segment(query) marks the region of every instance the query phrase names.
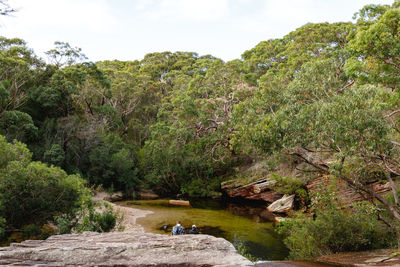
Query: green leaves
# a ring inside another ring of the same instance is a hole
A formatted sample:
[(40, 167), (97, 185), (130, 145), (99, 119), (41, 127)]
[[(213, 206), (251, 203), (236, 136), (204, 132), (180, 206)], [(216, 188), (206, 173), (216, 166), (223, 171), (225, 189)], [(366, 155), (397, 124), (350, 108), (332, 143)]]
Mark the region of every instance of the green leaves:
[(118, 135), (112, 134), (108, 134), (102, 139), (100, 144), (88, 153), (88, 160), (89, 165), (87, 170), (87, 174), (89, 177), (89, 181), (94, 184), (101, 184), (107, 187), (114, 186), (119, 190), (124, 190), (126, 194), (131, 194), (138, 182), (138, 178), (137, 177), (138, 173), (136, 157), (128, 145), (124, 143)]
[(158, 121), (150, 127), (151, 137), (142, 149), (141, 165), (147, 181), (162, 193), (181, 192), (194, 196), (206, 196), (207, 192), (213, 195), (215, 186), (208, 187), (210, 190), (195, 192), (199, 188), (213, 183), (217, 175), (224, 174), (236, 157), (234, 149), (230, 142), (234, 128), (231, 118), (234, 106), (252, 94), (251, 88), (245, 83), (240, 71), (243, 66), (240, 61), (224, 62), (218, 59), (208, 58), (199, 58), (194, 65), (195, 70), (192, 78), (180, 75), (187, 83), (172, 90), (168, 96), (164, 98), (158, 113)]
[(35, 140), (37, 134), (38, 128), (35, 126), (31, 116), (26, 113), (19, 111), (4, 111), (0, 116), (0, 133), (6, 136), (9, 141), (16, 139), (23, 142), (27, 142)]
[(346, 64), (347, 73), (358, 76), (362, 82), (380, 83), (393, 89), (397, 89), (400, 81), (399, 75), (400, 63), (400, 45), (398, 41), (400, 25), (400, 8), (391, 8), (385, 7), (373, 21), (360, 26), (353, 40), (350, 41), (348, 47), (353, 56), (352, 60)]
[(299, 215), (296, 219), (286, 220), (280, 223), (279, 228), (280, 233), (286, 235), (284, 242), (291, 251), (290, 258), (302, 259), (313, 258), (328, 254), (340, 252), (367, 250), (385, 247), (392, 245), (394, 240), (393, 235), (376, 218), (376, 214), (368, 214), (362, 211), (342, 210), (335, 207), (320, 211), (315, 219)]
[(0, 217), (6, 218), (7, 227), (19, 227), (31, 223), (44, 223), (52, 219), (54, 215), (73, 212), (74, 209), (80, 206), (82, 198), (90, 193), (84, 186), (84, 181), (79, 177), (75, 175), (67, 175), (64, 171), (57, 167), (49, 167), (43, 163), (30, 161), (30, 153), (25, 146), (18, 142), (11, 144), (6, 142), (4, 137), (0, 135), (0, 157), (1, 161), (0, 170)]
[(75, 47), (71, 47), (71, 45), (67, 42), (61, 42), (57, 41), (53, 44), (55, 44), (55, 48), (50, 50), (46, 52), (46, 54), (55, 66), (56, 65), (59, 69), (60, 67), (69, 66), (78, 63), (87, 59), (87, 57), (81, 52), (81, 48)]

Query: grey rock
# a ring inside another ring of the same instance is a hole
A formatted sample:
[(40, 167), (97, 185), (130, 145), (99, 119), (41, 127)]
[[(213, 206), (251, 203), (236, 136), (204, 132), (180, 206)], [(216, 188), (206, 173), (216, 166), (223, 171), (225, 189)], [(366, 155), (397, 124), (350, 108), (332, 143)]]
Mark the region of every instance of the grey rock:
[(52, 236), (46, 240), (30, 240), (19, 243), (14, 243), (7, 247), (0, 248), (0, 265), (17, 266), (221, 266), (253, 266), (252, 263), (237, 253), (233, 245), (224, 239), (206, 235), (191, 235), (173, 236), (145, 233), (121, 232), (101, 233), (86, 232), (82, 234), (58, 235)]
[(266, 208), (271, 212), (281, 213), (285, 213), (293, 209), (295, 195), (284, 195), (282, 198), (274, 202)]
[(254, 185), (254, 193), (259, 194), (269, 189), (277, 183), (275, 180), (268, 180)]

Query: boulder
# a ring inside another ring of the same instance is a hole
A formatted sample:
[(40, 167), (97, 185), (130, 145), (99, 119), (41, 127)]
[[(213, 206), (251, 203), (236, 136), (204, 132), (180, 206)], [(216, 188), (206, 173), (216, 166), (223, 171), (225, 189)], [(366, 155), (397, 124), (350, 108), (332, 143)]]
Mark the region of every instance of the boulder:
[(221, 183), (221, 188), (228, 196), (232, 198), (239, 197), (246, 199), (253, 200), (260, 200), (272, 203), (273, 202), (281, 198), (282, 194), (275, 192), (270, 188), (277, 182), (268, 178), (263, 178), (251, 183), (244, 185), (240, 185), (236, 184), (237, 180), (232, 180)]
[(270, 205), (267, 207), (268, 211), (276, 213), (285, 213), (293, 209), (295, 195), (284, 195), (282, 198), (274, 202)]
[(15, 266), (221, 266), (253, 266), (252, 263), (237, 253), (233, 245), (224, 239), (206, 235), (190, 235), (174, 236), (144, 233), (121, 232), (101, 233), (86, 232), (81, 234), (58, 235), (52, 236), (46, 240), (30, 240), (19, 243), (14, 243), (8, 247), (0, 248), (0, 265)]

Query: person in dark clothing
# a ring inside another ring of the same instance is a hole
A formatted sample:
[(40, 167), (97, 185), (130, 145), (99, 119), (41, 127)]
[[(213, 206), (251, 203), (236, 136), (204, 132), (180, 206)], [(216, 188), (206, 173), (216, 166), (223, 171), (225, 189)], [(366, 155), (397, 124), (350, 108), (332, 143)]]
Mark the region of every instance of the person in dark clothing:
[(180, 221), (178, 221), (176, 225), (173, 227), (172, 231), (172, 235), (183, 235), (185, 234), (185, 230), (183, 226), (182, 226)]
[(198, 230), (197, 229), (196, 225), (192, 225), (192, 229), (190, 230), (189, 234), (199, 234)]

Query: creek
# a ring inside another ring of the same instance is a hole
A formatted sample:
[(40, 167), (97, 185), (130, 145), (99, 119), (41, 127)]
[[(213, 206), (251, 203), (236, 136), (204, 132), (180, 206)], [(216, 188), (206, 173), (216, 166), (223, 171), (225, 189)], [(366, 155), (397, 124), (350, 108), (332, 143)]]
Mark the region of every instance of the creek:
[(188, 233), (192, 225), (195, 224), (201, 233), (224, 238), (232, 243), (235, 247), (239, 246), (254, 258), (261, 260), (283, 260), (288, 254), (288, 250), (283, 243), (281, 238), (274, 230), (273, 215), (266, 210), (264, 206), (245, 205), (237, 203), (233, 203), (216, 201), (207, 201), (191, 200), (191, 207), (172, 206), (168, 204), (168, 200), (139, 200), (137, 201), (124, 201), (115, 204), (141, 209), (153, 211), (153, 213), (137, 220), (137, 223), (143, 226), (146, 232), (165, 234), (171, 234), (172, 228), (179, 219)]

